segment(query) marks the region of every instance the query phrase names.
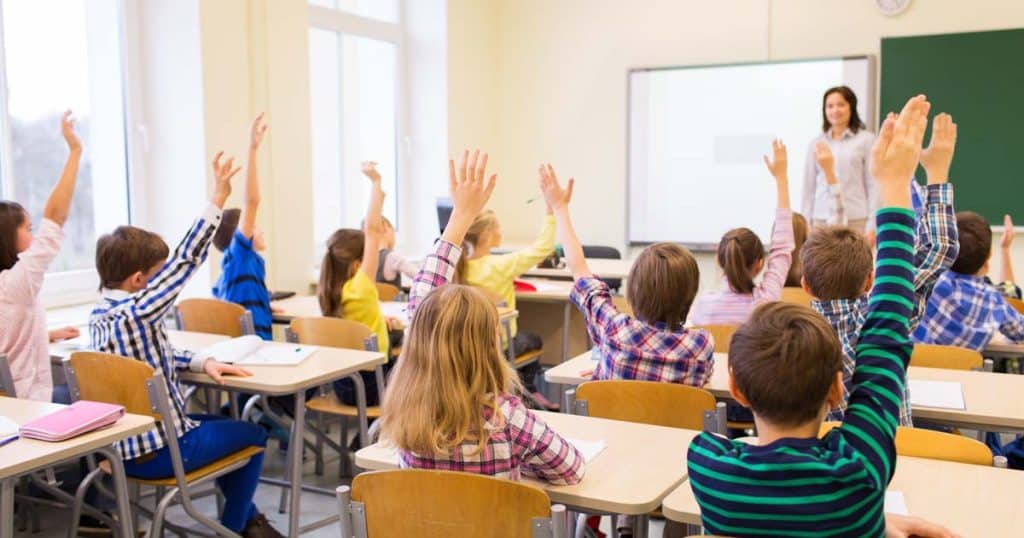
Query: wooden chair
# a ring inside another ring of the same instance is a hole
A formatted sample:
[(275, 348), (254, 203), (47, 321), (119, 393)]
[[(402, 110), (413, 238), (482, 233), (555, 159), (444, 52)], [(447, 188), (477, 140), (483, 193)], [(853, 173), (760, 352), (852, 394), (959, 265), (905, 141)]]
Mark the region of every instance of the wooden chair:
[(255, 333), (252, 314), (240, 305), (215, 299), (195, 298), (184, 300), (177, 304), (175, 311), (175, 316), (180, 330), (224, 335), (230, 337), (237, 337)]
[(342, 536), (360, 538), (415, 536), (419, 538), (445, 538), (455, 536), (488, 536), (496, 538), (568, 537), (567, 511), (563, 505), (551, 505), (548, 496), (536, 486), (477, 474), (447, 471), (407, 469), (361, 473), (353, 479), (351, 487), (341, 486), (337, 488)]
[(812, 298), (802, 287), (783, 287), (782, 294), (780, 300), (781, 302), (797, 304), (810, 307)]
[[(538, 350), (530, 351), (517, 355), (511, 345), (513, 338), (511, 326), (511, 320), (507, 319), (501, 321), (505, 336), (507, 358), (514, 368), (519, 369), (536, 362), (540, 360), (543, 355), (543, 348)], [(475, 287), (481, 292), (494, 304), (496, 308), (508, 306), (504, 298), (495, 292), (489, 289), (481, 287)]]
[(910, 366), (959, 370), (981, 370), (984, 365), (984, 359), (980, 353), (970, 349), (960, 347), (928, 344), (915, 344), (910, 359)]
[(720, 324), (697, 325), (696, 328), (705, 330), (710, 333), (714, 341), (714, 352), (728, 353), (732, 336), (738, 327), (737, 325)]
[(378, 292), (379, 300), (387, 302), (391, 301), (395, 301), (402, 292), (400, 288), (388, 283), (376, 282), (376, 287)]
[(587, 381), (576, 388), (573, 406), (574, 414), (669, 427), (725, 433), (725, 403), (718, 404), (711, 393), (705, 390), (674, 383), (627, 380)]
[(1024, 314), (1024, 301), (1010, 297), (1005, 298), (1009, 304), (1019, 313)]
[(6, 354), (0, 354), (0, 396), (15, 398), (17, 397), (12, 373), (11, 372)]
[[(897, 430), (895, 442), (898, 455), (964, 463), (991, 466), (993, 461), (993, 455), (990, 449), (982, 442), (955, 434), (931, 430), (899, 426)], [(841, 425), (837, 422), (824, 422), (819, 431), (819, 435), (823, 436), (833, 429)]]
[[(95, 352), (75, 352), (64, 363), (72, 400), (89, 400), (121, 405), (130, 413), (151, 416), (158, 422), (171, 415), (168, 391), (162, 373), (143, 362), (111, 354)], [(142, 479), (127, 477), (132, 484), (168, 488), (166, 494), (155, 502), (156, 510), (152, 512), (136, 503), (136, 509), (151, 516), (152, 522), (149, 536), (161, 536), (164, 525), (181, 532), (178, 527), (164, 522), (167, 509), (175, 499), (179, 498), (186, 513), (198, 522), (222, 536), (238, 536), (215, 520), (201, 513), (193, 503), (192, 491), (199, 486), (207, 485), (217, 478), (242, 467), (254, 456), (262, 452), (263, 447), (248, 447), (199, 469), (186, 473), (177, 437), (172, 434), (166, 436), (174, 475), (161, 479)], [(80, 506), (73, 507), (71, 522), (78, 521)]]

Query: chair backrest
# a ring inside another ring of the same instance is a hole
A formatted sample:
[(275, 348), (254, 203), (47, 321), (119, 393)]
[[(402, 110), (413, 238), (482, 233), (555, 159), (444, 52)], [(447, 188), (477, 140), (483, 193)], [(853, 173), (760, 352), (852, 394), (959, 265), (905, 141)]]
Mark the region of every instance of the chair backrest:
[(288, 331), (289, 335), (297, 343), (320, 346), (359, 350), (372, 350), (371, 343), (376, 346), (376, 335), (370, 328), (363, 324), (355, 321), (331, 317), (304, 317), (291, 320)]
[(602, 259), (622, 259), (622, 255), (618, 249), (610, 246), (592, 245), (583, 245), (582, 247), (583, 253), (585, 258)]
[(151, 416), (159, 421), (160, 415), (154, 411), (147, 385), (154, 376), (154, 369), (144, 362), (116, 355), (98, 352), (75, 352), (64, 362), (72, 401), (88, 400), (120, 405), (124, 406), (128, 413)]
[(1010, 297), (1005, 298), (1009, 304), (1019, 313), (1024, 314), (1024, 301)]
[(925, 344), (915, 344), (910, 359), (910, 366), (959, 370), (966, 370), (979, 369), (983, 367), (984, 360), (982, 354), (970, 349), (952, 346)]
[(401, 293), (401, 289), (391, 284), (379, 282), (375, 282), (380, 302), (381, 301), (394, 301)]
[(784, 287), (780, 299), (781, 302), (803, 305), (804, 306), (810, 307), (812, 298), (802, 287)]
[[(992, 465), (993, 455), (990, 449), (982, 442), (959, 435), (937, 431), (899, 426), (897, 430), (895, 440), (896, 450), (898, 455), (989, 466)], [(823, 436), (832, 429), (839, 426), (839, 422), (824, 422), (819, 431), (819, 435)]]
[(370, 538), (408, 536), (427, 538), (459, 536), (487, 536), (507, 538), (531, 538), (534, 518), (550, 519), (552, 510), (548, 496), (536, 486), (476, 474), (446, 471), (408, 469), (361, 473), (352, 480), (351, 501), (362, 503), (365, 516), (366, 536)]
[(230, 337), (237, 337), (248, 334), (254, 334), (251, 325), (251, 314), (243, 307), (237, 304), (215, 299), (199, 298), (182, 300), (176, 307), (176, 313), (179, 329), (189, 331), (223, 335)]
[(709, 332), (712, 336), (714, 340), (714, 352), (728, 353), (732, 336), (737, 329), (737, 325), (718, 324), (697, 325), (695, 328), (703, 329)]
[(674, 383), (625, 380), (588, 381), (577, 387), (575, 396), (578, 406), (581, 401), (586, 401), (587, 415), (600, 418), (695, 430), (705, 430), (705, 412), (717, 412), (716, 401), (713, 395), (705, 390)]

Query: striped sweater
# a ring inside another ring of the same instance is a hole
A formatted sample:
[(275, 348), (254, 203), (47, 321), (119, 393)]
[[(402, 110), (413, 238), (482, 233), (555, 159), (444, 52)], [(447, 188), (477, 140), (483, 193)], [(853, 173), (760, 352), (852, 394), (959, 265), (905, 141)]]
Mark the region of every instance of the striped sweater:
[(909, 338), (909, 320), (914, 302), (914, 212), (899, 208), (889, 208), (878, 211), (878, 253), (875, 284), (869, 302), (869, 308), (857, 345), (853, 387), (844, 423), (822, 438), (785, 438), (763, 446), (752, 446), (706, 433), (699, 435), (688, 449), (689, 480), (701, 509), (703, 523), (709, 533), (733, 536), (881, 536), (884, 532), (883, 502), (885, 490), (893, 475), (896, 458), (894, 440), (907, 364), (912, 348)]

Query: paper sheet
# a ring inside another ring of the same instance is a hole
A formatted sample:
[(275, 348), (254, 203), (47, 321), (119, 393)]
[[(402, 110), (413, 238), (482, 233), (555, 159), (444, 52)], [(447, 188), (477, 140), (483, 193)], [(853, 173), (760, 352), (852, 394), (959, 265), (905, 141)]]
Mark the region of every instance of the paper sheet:
[(962, 383), (957, 382), (914, 380), (908, 380), (911, 404), (917, 406), (948, 409), (966, 410)]
[(589, 463), (600, 453), (606, 448), (606, 444), (603, 440), (591, 441), (586, 441), (568, 438), (565, 439), (576, 447), (583, 455), (585, 462)]
[(283, 344), (267, 343), (267, 344), (235, 362), (235, 364), (242, 365), (269, 366), (277, 365), (286, 366), (291, 366), (298, 365), (311, 355), (317, 350), (314, 347), (291, 344)]
[(403, 322), (403, 324), (408, 325), (410, 321), (408, 311), (408, 303), (396, 302), (381, 302), (380, 304), (382, 312), (385, 316), (395, 318)]
[(19, 425), (12, 420), (4, 416), (0, 416), (0, 447), (18, 438), (19, 434)]
[(886, 492), (884, 502), (884, 512), (890, 514), (908, 516), (909, 514), (903, 492), (890, 490)]

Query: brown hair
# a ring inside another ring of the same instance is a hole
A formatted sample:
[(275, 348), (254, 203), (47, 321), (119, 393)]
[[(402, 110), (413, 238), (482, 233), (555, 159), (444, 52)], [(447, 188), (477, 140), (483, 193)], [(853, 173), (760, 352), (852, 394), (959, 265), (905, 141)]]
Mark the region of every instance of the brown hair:
[(466, 283), (465, 278), (465, 274), (468, 263), (468, 259), (477, 246), (483, 234), (493, 229), (498, 223), (497, 217), (493, 210), (485, 210), (476, 216), (473, 222), (467, 231), (462, 245), (463, 253), (457, 261), (453, 282), (462, 284)]
[(845, 227), (832, 226), (814, 229), (801, 250), (800, 256), (803, 267), (803, 277), (807, 284), (811, 295), (820, 300), (855, 299), (865, 294), (865, 284), (872, 274), (873, 262), (872, 250), (862, 234)]
[(502, 354), (497, 309), (480, 291), (472, 287), (451, 284), (435, 289), (418, 306), (411, 321), (402, 356), (391, 373), (388, 389), (384, 394), (381, 411), (381, 433), (400, 449), (427, 457), (445, 454), (467, 441), (476, 441), (476, 455), (485, 449), (488, 438), (486, 424), (488, 415), (499, 424), (505, 424), (499, 408), (499, 398), (521, 390), (517, 375)]
[(222, 252), (228, 249), (239, 223), (241, 211), (236, 208), (224, 210), (222, 214), (221, 222), (213, 238), (213, 245)]
[(326, 251), (321, 264), (318, 292), (318, 300), (323, 316), (341, 316), (340, 308), (342, 299), (341, 293), (344, 283), (354, 276), (355, 263), (361, 262), (364, 254), (365, 236), (364, 231), (352, 229), (339, 229), (331, 235), (327, 242)]
[(836, 333), (821, 315), (804, 306), (779, 302), (769, 302), (757, 307), (746, 322), (738, 327), (731, 340), (729, 355), (729, 368), (736, 387), (746, 398), (753, 412), (778, 426), (795, 426), (804, 424), (817, 418), (828, 395), (829, 390), (842, 366), (842, 352)]
[(744, 294), (752, 293), (755, 287), (751, 271), (754, 264), (759, 260), (764, 258), (764, 246), (759, 237), (751, 230), (747, 228), (736, 228), (726, 233), (720, 241), (717, 251), (717, 260), (725, 275), (729, 284), (733, 291)]
[(850, 108), (850, 116), (848, 128), (855, 134), (861, 129), (865, 128), (865, 125), (859, 116), (857, 108), (858, 100), (852, 89), (844, 85), (830, 88), (823, 94), (822, 103), (823, 132), (828, 132), (831, 126), (826, 114), (826, 105), (828, 97), (834, 93), (840, 94), (848, 104)]
[(18, 228), (22, 226), (27, 218), (26, 212), (21, 204), (11, 201), (0, 201), (0, 271), (7, 270), (13, 267), (18, 260), (19, 253), (17, 247)]
[(795, 246), (792, 252), (792, 260), (788, 274), (784, 285), (787, 287), (797, 287), (801, 286), (801, 279), (803, 272), (802, 261), (800, 254), (801, 249), (807, 239), (808, 231), (808, 226), (807, 221), (804, 216), (799, 213), (794, 212), (792, 218), (794, 242)]
[(674, 243), (657, 243), (644, 249), (635, 261), (630, 271), (627, 282), (627, 299), (637, 319), (649, 323), (664, 323), (673, 329), (685, 322), (699, 286), (699, 270), (697, 262), (690, 251)]
[(959, 253), (950, 270), (965, 275), (974, 275), (982, 269), (989, 259), (991, 253), (992, 239), (992, 233), (990, 225), (982, 215), (969, 211), (962, 211), (956, 213), (957, 227), (959, 238)]
[(158, 263), (166, 261), (169, 255), (169, 247), (160, 236), (152, 232), (132, 226), (119, 226), (112, 233), (101, 236), (96, 242), (96, 266), (100, 279), (101, 288), (113, 289), (118, 287), (127, 279), (137, 272), (147, 272)]

